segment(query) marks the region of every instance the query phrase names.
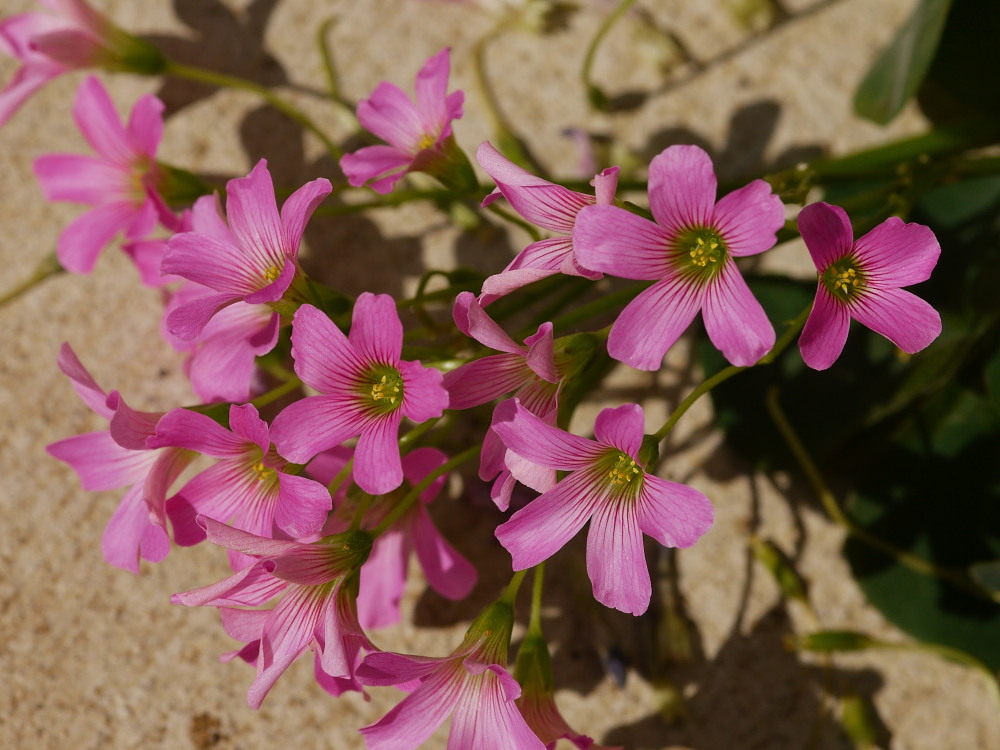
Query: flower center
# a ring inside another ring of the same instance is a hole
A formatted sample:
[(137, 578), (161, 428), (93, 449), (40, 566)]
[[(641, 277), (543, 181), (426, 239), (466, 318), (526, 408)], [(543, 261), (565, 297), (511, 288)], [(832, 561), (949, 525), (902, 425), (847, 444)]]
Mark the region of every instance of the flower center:
[(704, 282), (710, 281), (721, 272), (728, 257), (728, 250), (720, 235), (714, 229), (703, 227), (684, 231), (674, 240), (673, 255), (678, 269), (682, 274)]
[(272, 283), (280, 276), (281, 270), (278, 266), (272, 265), (263, 272), (264, 277), (268, 283)]
[(610, 446), (607, 451), (597, 463), (598, 478), (604, 482), (612, 498), (633, 499), (637, 497), (643, 488), (643, 469), (631, 455)]
[(417, 145), (419, 150), (422, 150), (430, 148), (435, 145), (436, 139), (433, 135), (427, 134), (423, 134), (419, 140)]
[(252, 468), (256, 475), (259, 481), (265, 481), (272, 477), (275, 473), (274, 469), (269, 468), (264, 465), (263, 460), (261, 460), (253, 464)]
[(380, 365), (376, 365), (370, 369), (363, 379), (360, 389), (364, 404), (379, 413), (389, 413), (401, 406), (404, 395), (404, 386), (401, 374), (396, 368)]
[(612, 485), (623, 485), (631, 482), (634, 477), (640, 473), (635, 460), (624, 454), (619, 454), (617, 461), (613, 467), (608, 471), (608, 477)]
[(844, 301), (850, 301), (860, 296), (867, 286), (867, 278), (860, 264), (854, 256), (845, 256), (827, 267), (820, 275), (820, 279), (833, 296)]

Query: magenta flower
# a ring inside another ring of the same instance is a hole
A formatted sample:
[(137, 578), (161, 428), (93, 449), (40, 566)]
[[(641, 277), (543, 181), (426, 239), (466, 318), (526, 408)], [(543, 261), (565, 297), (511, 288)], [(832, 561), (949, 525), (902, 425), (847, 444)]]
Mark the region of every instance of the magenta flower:
[(323, 395), (307, 397), (286, 407), (273, 421), (271, 436), (281, 455), (294, 462), (304, 463), (320, 452), (358, 435), (354, 468), (355, 483), (364, 491), (377, 496), (397, 488), (403, 480), (397, 434), (404, 415), (416, 423), (441, 416), (449, 401), (439, 370), (423, 367), (418, 361), (401, 361), (403, 330), (392, 297), (364, 293), (357, 298), (349, 338), (325, 315), (312, 305), (303, 305), (295, 315), (291, 340), (295, 371), (305, 383)]
[(928, 280), (940, 253), (940, 246), (929, 227), (891, 217), (856, 241), (847, 213), (840, 207), (821, 202), (804, 207), (798, 217), (799, 229), (819, 274), (816, 298), (799, 340), (801, 355), (808, 366), (818, 370), (828, 369), (839, 356), (846, 342), (851, 318), (887, 338), (905, 352), (914, 353), (927, 347), (941, 332), (941, 317), (931, 305), (901, 287)]
[(600, 412), (595, 425), (596, 441), (578, 437), (547, 424), (514, 400), (501, 404), (492, 426), (509, 450), (532, 463), (571, 473), (552, 488), (538, 497), (497, 528), (496, 537), (512, 555), (514, 571), (529, 568), (555, 554), (590, 520), (587, 549), (587, 567), (596, 600), (608, 606), (637, 615), (647, 610), (651, 594), (651, 584), (643, 550), (642, 533), (669, 547), (690, 547), (711, 527), (714, 512), (708, 499), (697, 490), (648, 474), (638, 458), (643, 436), (644, 421), (641, 407), (633, 403)]
[(261, 159), (247, 177), (230, 180), (227, 184), (227, 211), (229, 226), (217, 218), (215, 228), (178, 233), (169, 240), (160, 273), (177, 275), (216, 292), (178, 306), (170, 314), (167, 320), (168, 331), (182, 340), (194, 340), (217, 312), (240, 301), (253, 305), (266, 304), (277, 312), (293, 309), (300, 300), (294, 291), (294, 283), (302, 278), (296, 257), (306, 224), (316, 207), (333, 190), (330, 181), (321, 178), (308, 183), (293, 193), (285, 202), (279, 216), (272, 181), (265, 159)]
[(451, 120), (461, 118), (464, 95), (461, 90), (446, 94), (450, 69), (450, 49), (446, 48), (427, 60), (417, 75), (415, 84), (416, 104), (400, 88), (388, 82), (380, 83), (369, 98), (358, 103), (357, 115), (362, 126), (389, 144), (364, 147), (341, 158), (340, 165), (351, 186), (360, 187), (368, 183), (373, 190), (382, 194), (390, 193), (396, 182), (409, 171), (425, 171), (434, 173), (447, 162), (454, 147)]
[(521, 693), (519, 685), (504, 667), (512, 617), (509, 606), (497, 602), (473, 623), (460, 647), (445, 658), (418, 657), (386, 652), (370, 653), (356, 672), (359, 682), (369, 686), (403, 685), (412, 692), (377, 722), (360, 730), (369, 750), (410, 750), (420, 747), (448, 717), (452, 715), (448, 747), (481, 750), (544, 750), (544, 746), (528, 727), (514, 703)]
[(58, 360), (59, 369), (70, 378), (73, 386), (82, 399), (95, 413), (109, 420), (109, 429), (87, 433), (46, 445), (47, 453), (73, 467), (86, 491), (98, 491), (129, 487), (105, 529), (102, 539), (102, 551), (107, 563), (138, 574), (140, 558), (158, 563), (168, 555), (169, 545), (163, 509), (169, 487), (197, 454), (178, 448), (146, 450), (145, 444), (161, 415), (136, 411), (129, 408), (117, 392), (106, 393), (93, 379), (68, 344), (62, 344)]
[(486, 197), (482, 206), (487, 206), (502, 195), (523, 218), (539, 227), (555, 232), (558, 236), (538, 241), (524, 248), (502, 272), (485, 279), (480, 300), (484, 306), (518, 288), (556, 273), (599, 279), (603, 274), (583, 267), (574, 253), (572, 235), (577, 216), (584, 207), (596, 204), (609, 205), (613, 203), (618, 179), (618, 166), (606, 169), (594, 178), (591, 184), (595, 187), (596, 196), (585, 195), (546, 181), (517, 166), (504, 157), (488, 142), (483, 142), (477, 152), (477, 160), (497, 184), (497, 190)]
[(90, 273), (100, 252), (121, 231), (130, 240), (140, 239), (151, 233), (160, 218), (169, 225), (176, 220), (155, 189), (159, 171), (154, 158), (162, 135), (162, 102), (149, 94), (140, 98), (133, 109), (127, 124), (123, 126), (105, 89), (96, 77), (90, 76), (79, 86), (73, 109), (74, 119), (84, 136), (97, 153), (96, 157), (71, 154), (55, 154), (39, 157), (34, 164), (35, 172), (47, 200), (81, 203), (94, 207), (68, 225), (57, 240), (57, 254), (62, 267), (76, 273)]
[[(564, 372), (556, 364), (551, 323), (544, 323), (519, 346), (492, 320), (471, 292), (462, 292), (456, 299), (453, 314), (458, 329), (482, 344), (501, 353), (484, 357), (465, 364), (445, 374), (443, 382), (448, 391), (451, 409), (467, 409), (511, 393), (530, 411), (552, 425), (556, 424), (557, 400)], [(485, 482), (497, 478), (490, 495), (501, 510), (507, 510), (515, 481), (507, 464), (519, 458), (510, 456), (493, 431), (489, 430), (485, 436), (480, 459), (479, 477)], [(530, 465), (525, 467), (525, 473), (535, 467), (537, 476), (531, 480), (523, 473), (524, 483), (539, 491), (549, 489), (555, 482), (555, 471)]]
[[(228, 578), (214, 584), (172, 596), (172, 602), (188, 606), (214, 606), (219, 608), (227, 634), (249, 644), (236, 654), (256, 664), (257, 673), (248, 693), (248, 704), (256, 710), (285, 669), (310, 646), (316, 650), (320, 673), (326, 675), (324, 687), (335, 677), (353, 684), (360, 649), (374, 650), (357, 623), (353, 599), (345, 584), (368, 555), (371, 542), (369, 535), (361, 531), (331, 536), (310, 544), (264, 538), (228, 526), (200, 515), (199, 519), (210, 541), (232, 551), (253, 557), (256, 561)], [(258, 607), (283, 594), (273, 610), (244, 610), (235, 607)]]
[(164, 64), (162, 57), (151, 45), (126, 33), (81, 0), (39, 0), (55, 14), (31, 12), (13, 16), (0, 22), (0, 51), (21, 63), (11, 82), (0, 93), (0, 127), (8, 120), (27, 98), (49, 81), (69, 70), (90, 67), (152, 73)]
[(746, 367), (755, 363), (774, 345), (775, 333), (761, 306), (752, 295), (732, 259), (761, 253), (773, 246), (784, 221), (784, 205), (763, 180), (757, 180), (715, 202), (717, 182), (709, 156), (697, 146), (672, 146), (653, 159), (649, 169), (649, 202), (656, 224), (621, 208), (599, 205), (582, 209), (572, 232), (576, 256), (582, 266), (625, 278), (656, 281), (627, 305), (611, 328), (607, 350), (612, 357), (638, 369), (657, 370), (667, 350), (702, 310), (708, 337), (732, 364)]
[[(410, 557), (415, 552), (429, 586), (444, 597), (454, 600), (463, 599), (475, 585), (477, 577), (476, 569), (448, 543), (435, 526), (426, 507), (439, 493), (448, 475), (443, 474), (434, 481), (396, 522), (375, 540), (369, 557), (362, 567), (357, 605), (359, 621), (364, 628), (383, 628), (401, 621), (400, 604), (405, 586)], [(370, 499), (371, 505), (362, 522), (362, 529), (374, 529), (410, 489), (447, 461), (447, 456), (436, 448), (422, 447), (404, 455), (401, 462), (406, 483), (384, 498)], [(310, 475), (329, 485), (353, 454), (349, 449), (338, 448), (318, 454), (306, 467)], [(357, 502), (343, 489), (337, 496), (337, 508), (323, 533), (346, 530), (357, 509)]]
[(166, 511), (173, 525), (175, 542), (185, 547), (201, 542), (205, 537), (204, 529), (195, 522), (199, 513), (222, 522), (230, 521), (234, 527), (265, 538), (275, 538), (275, 527), (292, 538), (310, 537), (321, 531), (332, 508), (332, 499), (325, 486), (311, 479), (289, 472), (289, 463), (281, 458), (271, 445), (267, 427), (252, 404), (233, 405), (229, 409), (229, 431), (208, 416), (184, 409), (174, 409), (159, 420), (155, 433), (146, 443), (149, 448), (178, 447), (220, 459), (217, 463), (193, 477), (167, 502)]

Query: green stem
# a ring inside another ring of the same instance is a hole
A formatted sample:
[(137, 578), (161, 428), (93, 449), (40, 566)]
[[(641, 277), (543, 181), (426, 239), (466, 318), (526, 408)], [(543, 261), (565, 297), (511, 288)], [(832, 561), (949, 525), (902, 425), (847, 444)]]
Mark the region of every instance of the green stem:
[(830, 518), (858, 540), (879, 551), (915, 572), (947, 581), (967, 592), (981, 598), (1000, 602), (1000, 593), (982, 589), (969, 579), (963, 570), (939, 566), (928, 560), (901, 549), (868, 531), (848, 517), (825, 482), (819, 470), (780, 407), (777, 388), (772, 386), (767, 395), (767, 408), (776, 425), (792, 451)]
[(256, 94), (273, 107), (319, 138), (323, 143), (333, 160), (339, 160), (343, 152), (317, 124), (305, 113), (269, 88), (250, 80), (177, 62), (172, 60), (167, 60), (163, 72), (164, 74), (213, 86), (245, 90)]
[(530, 618), (528, 628), (528, 633), (541, 636), (542, 632), (541, 627), (541, 613), (542, 597), (545, 562), (543, 561), (534, 567)]
[(410, 507), (417, 500), (424, 490), (428, 487), (440, 476), (450, 471), (465, 462), (477, 456), (481, 450), (481, 446), (473, 446), (454, 457), (431, 472), (405, 495), (371, 533), (375, 539), (391, 527)]
[(556, 318), (552, 321), (555, 331), (563, 331), (602, 313), (616, 308), (632, 300), (640, 293), (651, 285), (651, 282), (642, 282), (603, 296), (598, 299), (583, 305), (571, 312)]
[(352, 456), (333, 479), (332, 479), (327, 488), (329, 493), (332, 497), (336, 495), (340, 488), (352, 473), (354, 457)]
[(399, 440), (399, 445), (402, 452), (406, 452), (414, 446), (415, 442), (439, 422), (441, 417), (429, 419), (419, 424), (404, 435)]
[(292, 377), (282, 384), (250, 401), (255, 407), (259, 409), (272, 403), (302, 386), (302, 381), (296, 376), (292, 375)]
[[(749, 366), (737, 366), (731, 365), (715, 374), (703, 382), (690, 393), (681, 403), (666, 422), (654, 435), (658, 442), (664, 440), (687, 410), (703, 395), (719, 384), (727, 380), (743, 370), (749, 369)], [(811, 303), (793, 320), (772, 349), (753, 366), (769, 364), (775, 360), (788, 346), (804, 325), (812, 306)]]
[(42, 283), (49, 279), (66, 271), (60, 264), (55, 253), (49, 253), (32, 272), (30, 276), (11, 289), (0, 295), (0, 307), (4, 306)]
[(516, 571), (504, 592), (497, 601), (508, 603), (512, 608), (518, 591), (527, 573), (527, 569)]
[(606, 18), (589, 44), (586, 52), (581, 71), (581, 78), (583, 85), (589, 96), (592, 105), (604, 101), (604, 95), (600, 88), (591, 80), (591, 71), (598, 47), (614, 25), (630, 8), (636, 0), (622, 0), (611, 14)]

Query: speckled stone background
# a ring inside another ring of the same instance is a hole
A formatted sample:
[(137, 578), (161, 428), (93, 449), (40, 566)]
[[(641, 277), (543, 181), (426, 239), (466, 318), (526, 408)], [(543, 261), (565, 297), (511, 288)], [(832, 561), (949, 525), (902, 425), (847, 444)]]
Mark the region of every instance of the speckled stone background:
[[(224, 555), (206, 546), (177, 552), (137, 577), (105, 565), (100, 554), (100, 535), (119, 493), (84, 493), (74, 474), (43, 451), (51, 441), (104, 426), (79, 401), (54, 364), (60, 342), (69, 341), (103, 387), (119, 389), (136, 408), (164, 409), (193, 401), (177, 355), (158, 339), (161, 304), (157, 293), (141, 288), (123, 254), (111, 248), (90, 277), (57, 277), (0, 312), (0, 508), (0, 748), (43, 749), (363, 748), (357, 728), (377, 720), (401, 695), (389, 688), (331, 699), (313, 681), (310, 659), (292, 665), (257, 713), (244, 703), (253, 670), (241, 663), (219, 664), (217, 655), (232, 648), (213, 610), (172, 606), (168, 595), (217, 580), (226, 573)], [(861, 629), (888, 640), (904, 638), (866, 604), (839, 554), (843, 535), (788, 477), (750, 476), (710, 428), (710, 406), (701, 402), (678, 428), (664, 476), (694, 485), (713, 498), (719, 520), (699, 545), (679, 555), (681, 589), (695, 628), (699, 659), (666, 673), (686, 699), (685, 719), (668, 725), (658, 717), (665, 687), (644, 680), (642, 623), (590, 606), (579, 544), (556, 557), (549, 577), (546, 628), (556, 646), (560, 704), (571, 723), (604, 742), (645, 749), (751, 750), (849, 747), (823, 699), (821, 666), (786, 651), (784, 637), (814, 627), (803, 611), (782, 605), (773, 581), (749, 560), (744, 541), (751, 527), (796, 553), (824, 627)], [(488, 47), (488, 71), (506, 111), (553, 173), (576, 177), (580, 157), (563, 130), (572, 126), (612, 138), (642, 163), (671, 142), (699, 142), (713, 153), (723, 176), (733, 177), (825, 152), (839, 154), (921, 130), (920, 116), (909, 110), (886, 129), (853, 117), (849, 95), (874, 56), (914, 6), (913, 0), (786, 0), (793, 17), (765, 36), (755, 36), (734, 20), (735, 0), (640, 0), (637, 5), (656, 25), (674, 33), (706, 66), (660, 69), (655, 45), (630, 18), (615, 29), (597, 58), (595, 76), (611, 95), (647, 94), (639, 108), (616, 114), (590, 114), (576, 76), (586, 44), (613, 3), (585, 1), (564, 30), (543, 40), (523, 33), (507, 33)], [(409, 89), (421, 62), (445, 45), (453, 46), (453, 86), (467, 90), (466, 114), (454, 131), (468, 152), (491, 134), (469, 58), (474, 44), (492, 28), (489, 15), (475, 8), (410, 0), (93, 0), (124, 28), (154, 38), (178, 58), (276, 84), (337, 134), (347, 134), (334, 108), (301, 88), (323, 84), (313, 33), (322, 19), (336, 17), (330, 37), (348, 98), (362, 98), (383, 78)], [(319, 145), (250, 95), (119, 75), (105, 80), (121, 112), (145, 91), (160, 92), (171, 114), (160, 153), (164, 161), (218, 176), (240, 176), (265, 155), (278, 183), (294, 188), (309, 178), (339, 174)], [(494, 271), (525, 243), (523, 235), (463, 234), (428, 206), (413, 204), (357, 217), (319, 219), (307, 234), (309, 263), (343, 291), (401, 292), (430, 264), (463, 263)], [(884, 724), (882, 745), (903, 750), (987, 750), (1000, 747), (999, 718), (978, 675), (930, 657), (896, 652), (837, 657), (832, 674), (841, 687), (871, 698)], [(46, 86), (0, 133), (0, 287), (29, 275), (78, 208), (45, 203), (31, 172), (32, 159), (45, 152), (86, 150), (68, 114), (79, 73)], [(502, 516), (481, 503), (471, 524), (456, 498), (435, 508), (438, 522), (480, 569), (481, 582), (470, 603), (456, 605), (426, 593), (418, 574), (410, 581), (406, 623), (375, 635), (382, 648), (442, 655), (457, 643), (468, 621), (507, 581), (509, 560), (488, 533)], [(682, 344), (656, 377), (617, 370), (579, 422), (584, 426), (598, 407), (642, 392), (650, 424), (659, 424), (691, 382)], [(621, 685), (609, 675), (601, 658), (618, 651), (633, 665)], [(794, 265), (802, 248), (777, 249), (770, 262)], [(4, 15), (34, 8), (30, 0), (3, 0)], [(15, 65), (0, 59), (0, 80), (9, 80)], [(426, 747), (445, 747), (444, 729)]]

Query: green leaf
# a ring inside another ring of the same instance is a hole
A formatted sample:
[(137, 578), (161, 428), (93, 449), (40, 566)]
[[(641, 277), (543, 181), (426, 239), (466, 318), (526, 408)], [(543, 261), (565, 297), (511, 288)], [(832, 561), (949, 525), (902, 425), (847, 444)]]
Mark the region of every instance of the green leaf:
[(914, 94), (928, 71), (938, 45), (952, 0), (922, 0), (892, 43), (882, 52), (858, 88), (854, 100), (855, 111), (861, 116), (880, 124), (885, 124), (891, 121)]
[(987, 562), (977, 563), (969, 567), (969, 572), (973, 579), (981, 586), (986, 589), (996, 592), (1000, 592), (1000, 559)]

